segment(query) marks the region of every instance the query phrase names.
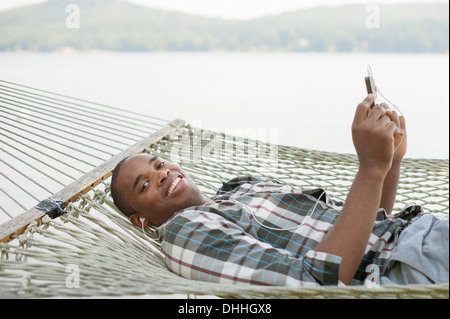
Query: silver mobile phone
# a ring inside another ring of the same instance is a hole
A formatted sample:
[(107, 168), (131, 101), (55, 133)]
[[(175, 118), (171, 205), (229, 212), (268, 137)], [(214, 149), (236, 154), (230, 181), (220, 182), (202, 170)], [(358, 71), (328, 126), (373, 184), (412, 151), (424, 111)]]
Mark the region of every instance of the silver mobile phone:
[(368, 75), (369, 76), (365, 77), (365, 81), (368, 95), (369, 94), (373, 94), (375, 95), (375, 99), (371, 106), (372, 109), (375, 106), (377, 97), (377, 90), (375, 82), (373, 78), (372, 72), (370, 66), (368, 68)]

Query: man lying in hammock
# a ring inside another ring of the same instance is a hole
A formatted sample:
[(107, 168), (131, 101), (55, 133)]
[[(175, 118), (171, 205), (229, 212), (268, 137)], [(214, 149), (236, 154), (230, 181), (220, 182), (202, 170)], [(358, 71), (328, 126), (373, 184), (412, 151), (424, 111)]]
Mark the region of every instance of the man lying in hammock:
[(407, 150), (407, 142), (404, 118), (387, 109), (387, 105), (378, 105), (370, 109), (374, 97), (370, 95), (357, 107), (352, 128), (353, 139), (360, 166), (344, 205), (339, 205), (331, 200), (323, 190), (301, 191), (265, 178), (239, 177), (224, 184), (214, 197), (206, 198), (190, 178), (178, 165), (150, 155), (136, 155), (123, 160), (114, 171), (111, 185), (114, 201), (118, 208), (129, 217), (132, 224), (138, 227), (155, 226), (169, 269), (182, 276), (195, 280), (224, 283), (242, 283), (283, 286), (361, 284), (365, 283), (384, 284), (426, 284), (448, 282), (448, 216), (442, 219), (430, 214), (424, 214), (419, 206), (409, 206), (394, 217), (386, 217), (393, 209), (400, 172), (400, 164)]

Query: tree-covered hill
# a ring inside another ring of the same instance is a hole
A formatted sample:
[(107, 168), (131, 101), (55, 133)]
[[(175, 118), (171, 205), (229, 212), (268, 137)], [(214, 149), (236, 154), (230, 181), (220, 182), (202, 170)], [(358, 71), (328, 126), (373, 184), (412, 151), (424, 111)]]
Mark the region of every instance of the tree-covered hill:
[[(366, 5), (350, 5), (333, 8), (319, 7), (246, 21), (232, 21), (208, 18), (138, 6), (119, 0), (50, 0), (42, 4), (0, 12), (0, 50), (29, 50), (52, 51), (69, 47), (78, 50), (160, 51), (210, 51), (214, 50), (239, 51), (285, 51), (346, 52), (362, 51), (373, 52), (402, 52), (435, 53), (448, 52), (449, 42), (449, 5), (441, 3), (432, 4), (378, 5), (380, 27), (368, 28), (366, 22), (371, 15)], [(69, 4), (74, 4), (79, 8), (80, 28), (67, 28), (66, 20), (72, 13), (65, 10)]]

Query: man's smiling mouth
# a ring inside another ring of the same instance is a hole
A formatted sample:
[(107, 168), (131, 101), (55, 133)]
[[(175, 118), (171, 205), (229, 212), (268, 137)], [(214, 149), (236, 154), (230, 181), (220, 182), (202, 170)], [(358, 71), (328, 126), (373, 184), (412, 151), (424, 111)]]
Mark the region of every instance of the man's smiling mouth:
[(181, 176), (176, 176), (178, 177), (174, 178), (167, 192), (166, 196), (170, 196), (176, 188), (180, 182), (181, 182), (182, 178)]

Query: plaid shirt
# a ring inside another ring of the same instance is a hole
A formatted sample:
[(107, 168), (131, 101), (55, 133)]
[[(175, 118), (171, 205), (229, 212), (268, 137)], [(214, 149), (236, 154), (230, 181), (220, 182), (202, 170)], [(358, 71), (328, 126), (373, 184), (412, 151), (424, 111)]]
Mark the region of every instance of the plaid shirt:
[[(159, 238), (168, 268), (181, 276), (195, 280), (219, 283), (242, 283), (279, 286), (334, 285), (341, 284), (338, 279), (339, 267), (342, 257), (314, 250), (338, 218), (342, 205), (331, 200), (321, 189), (301, 191), (268, 179), (249, 177), (238, 177), (224, 184), (212, 199), (214, 203), (182, 210), (157, 229), (156, 233)], [(363, 260), (351, 284), (362, 284), (368, 274), (367, 265), (376, 264), (382, 276), (395, 247), (401, 230), (422, 212), (419, 206), (410, 206), (395, 217), (389, 219), (383, 209), (379, 211)]]

